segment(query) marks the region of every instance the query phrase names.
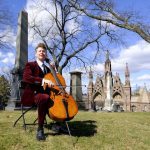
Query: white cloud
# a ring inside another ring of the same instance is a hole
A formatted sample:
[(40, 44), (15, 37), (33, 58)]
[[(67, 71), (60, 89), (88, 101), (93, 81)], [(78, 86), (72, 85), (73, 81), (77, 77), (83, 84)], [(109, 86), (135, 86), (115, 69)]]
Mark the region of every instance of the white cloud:
[(123, 75), (125, 68), (125, 64), (127, 61), (129, 68), (130, 74), (131, 84), (133, 88), (137, 86), (135, 85), (144, 86), (144, 82), (145, 83), (147, 84), (147, 88), (150, 89), (150, 58), (149, 60), (150, 52), (150, 44), (144, 41), (139, 41), (137, 44), (133, 45), (126, 49), (122, 49), (120, 52), (119, 57), (112, 60), (112, 67), (114, 71), (121, 72)]
[(12, 52), (0, 52), (0, 75), (3, 74), (11, 73), (10, 72), (10, 70), (14, 67), (15, 59), (15, 54)]
[(0, 52), (0, 59), (1, 65), (13, 65), (15, 61), (15, 57), (14, 53), (10, 52), (3, 52), (5, 53)]
[(136, 80), (141, 80), (139, 81), (144, 80), (150, 80), (150, 74), (145, 74), (136, 78), (138, 79)]
[(118, 58), (112, 60), (112, 62), (115, 64), (113, 65), (117, 71), (118, 68), (120, 70), (123, 64), (128, 63), (129, 65), (130, 70), (133, 72), (139, 71), (145, 69), (143, 70), (148, 69), (150, 69), (150, 58), (149, 60), (150, 52), (150, 44), (145, 42), (146, 41), (140, 41), (135, 45), (129, 47), (129, 48), (121, 50), (120, 54)]
[(2, 37), (1, 40), (2, 42), (7, 43), (9, 43), (7, 44), (11, 47), (15, 47), (16, 45), (16, 36), (14, 32), (14, 31), (11, 26), (6, 26), (5, 30), (1, 31), (0, 32), (0, 37)]
[(10, 71), (10, 69), (13, 69), (8, 66), (2, 66), (4, 67), (0, 67), (0, 74), (3, 74), (11, 72)]
[(98, 64), (93, 66), (93, 71), (96, 72), (103, 72), (104, 70), (104, 64)]

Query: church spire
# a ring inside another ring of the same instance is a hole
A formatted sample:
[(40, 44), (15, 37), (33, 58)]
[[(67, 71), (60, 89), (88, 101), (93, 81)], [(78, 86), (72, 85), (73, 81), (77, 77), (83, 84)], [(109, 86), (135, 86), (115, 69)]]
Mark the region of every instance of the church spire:
[(106, 60), (109, 60), (109, 51), (107, 49), (106, 54)]
[(90, 66), (89, 75), (89, 81), (88, 88), (91, 90), (93, 90), (93, 73), (91, 68)]
[(90, 66), (89, 75), (89, 82), (87, 90), (88, 100), (89, 107), (88, 105), (89, 109), (92, 109), (93, 97), (93, 90), (94, 86), (93, 81), (93, 73), (91, 68)]
[(109, 51), (107, 49), (106, 53), (106, 57), (105, 66), (105, 76), (107, 73), (112, 74), (111, 71), (112, 71), (111, 68), (111, 62), (109, 58)]
[(92, 81), (93, 81), (93, 73), (91, 68), (90, 66), (89, 76), (89, 80)]
[(125, 85), (131, 86), (130, 85), (130, 73), (128, 67), (128, 63), (126, 63), (125, 74)]

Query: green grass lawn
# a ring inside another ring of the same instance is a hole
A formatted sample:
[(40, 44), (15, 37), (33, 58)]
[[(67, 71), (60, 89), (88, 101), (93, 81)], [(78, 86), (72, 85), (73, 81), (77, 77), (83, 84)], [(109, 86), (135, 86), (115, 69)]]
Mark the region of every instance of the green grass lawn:
[[(45, 133), (47, 137), (46, 141), (42, 142), (36, 141), (35, 137), (36, 133), (37, 125), (33, 126), (28, 126), (26, 132), (22, 126), (22, 121), (21, 119), (14, 129), (13, 125), (14, 121), (19, 115), (21, 111), (11, 111), (13, 112), (5, 111), (0, 111), (0, 150), (50, 150), (54, 149), (55, 150), (150, 150), (150, 113), (143, 112), (141, 113), (122, 113), (86, 112), (80, 111), (75, 117), (75, 118), (68, 123), (71, 130), (72, 136), (67, 135), (63, 134), (56, 134), (48, 128), (52, 122), (49, 118), (47, 118), (48, 124), (45, 129)], [(30, 111), (27, 116), (27, 121), (30, 122), (34, 121), (37, 111)]]

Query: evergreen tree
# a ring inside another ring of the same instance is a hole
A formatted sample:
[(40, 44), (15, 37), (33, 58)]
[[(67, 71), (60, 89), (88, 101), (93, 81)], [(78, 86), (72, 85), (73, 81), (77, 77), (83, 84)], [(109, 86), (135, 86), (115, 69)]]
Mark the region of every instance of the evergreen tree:
[(4, 76), (3, 74), (1, 77), (0, 75), (0, 108), (3, 108), (3, 110), (9, 98), (10, 94), (10, 86), (9, 82)]

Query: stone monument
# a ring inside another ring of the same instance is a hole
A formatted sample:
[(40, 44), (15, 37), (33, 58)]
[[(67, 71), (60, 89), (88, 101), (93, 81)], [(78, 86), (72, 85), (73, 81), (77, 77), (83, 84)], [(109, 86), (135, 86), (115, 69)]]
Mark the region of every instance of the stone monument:
[(27, 12), (23, 11), (22, 10), (19, 14), (18, 21), (18, 28), (16, 42), (16, 54), (15, 63), (14, 67), (11, 72), (12, 76), (11, 89), (11, 95), (7, 105), (6, 110), (13, 110), (18, 109), (18, 108), (20, 105), (19, 83), (21, 79), (22, 81), (23, 70), (28, 60), (28, 16)]
[(103, 110), (108, 111), (112, 111), (113, 109), (112, 104), (113, 106), (112, 92), (112, 79), (110, 74), (107, 74), (106, 79), (107, 77), (106, 90), (106, 97), (104, 106), (105, 106), (103, 109)]
[(82, 72), (78, 71), (72, 71), (74, 72), (70, 72), (71, 76), (70, 87), (70, 93), (73, 97), (77, 103), (80, 110), (81, 109), (85, 109), (86, 106), (84, 105), (86, 105), (82, 98), (82, 87), (81, 76)]
[(113, 81), (111, 67), (111, 62), (109, 58), (109, 52), (107, 49), (106, 55), (105, 70), (105, 76), (104, 74), (105, 78), (105, 85), (106, 91), (105, 89), (106, 93), (105, 92), (106, 96), (103, 110), (107, 111), (111, 111), (113, 110), (113, 106), (112, 91), (112, 85)]

